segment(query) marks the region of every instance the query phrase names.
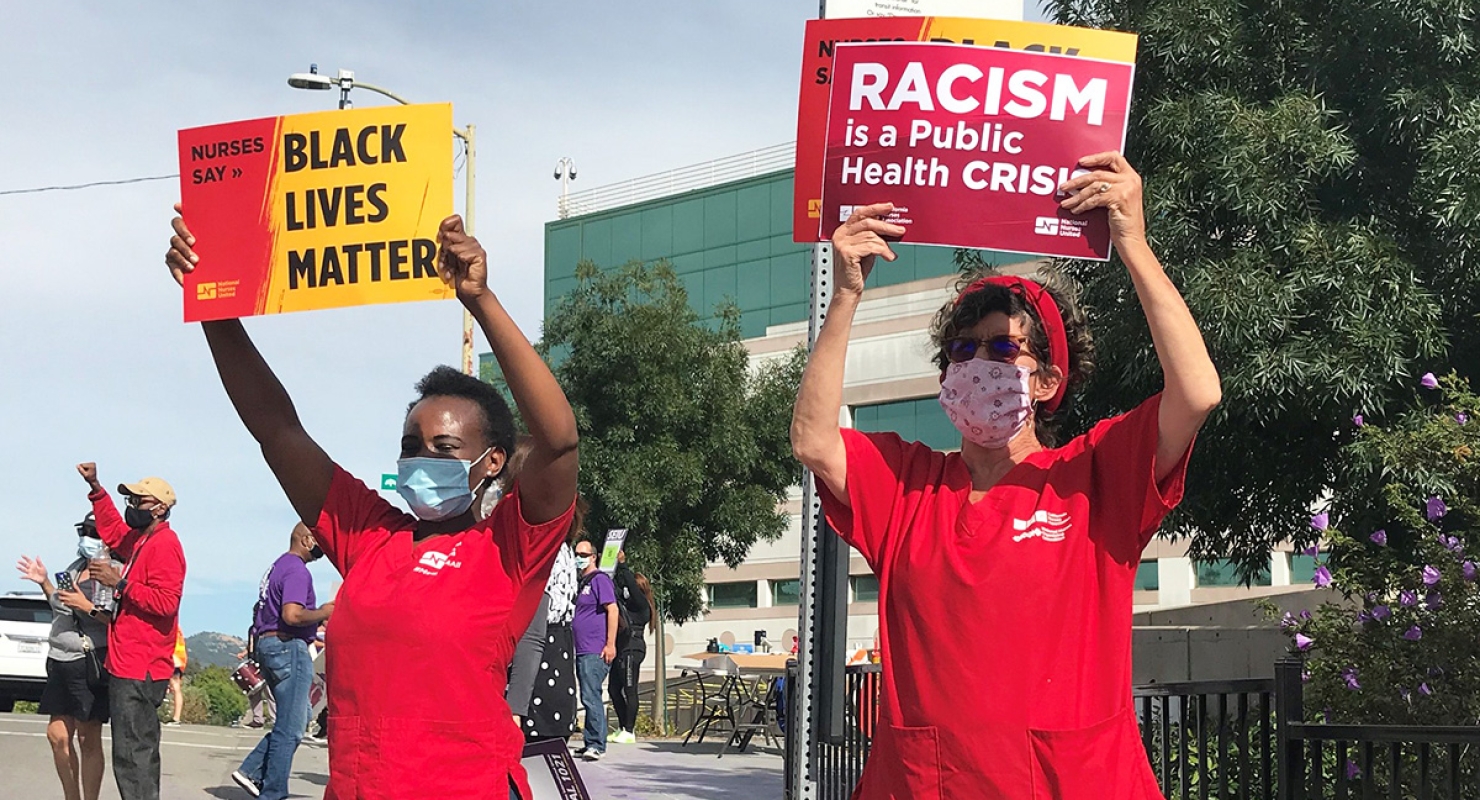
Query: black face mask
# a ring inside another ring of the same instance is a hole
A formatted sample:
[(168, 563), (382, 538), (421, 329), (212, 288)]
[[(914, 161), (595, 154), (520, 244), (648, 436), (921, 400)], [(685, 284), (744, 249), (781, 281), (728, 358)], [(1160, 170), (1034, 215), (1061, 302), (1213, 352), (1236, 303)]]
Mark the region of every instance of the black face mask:
[(140, 530), (146, 529), (153, 523), (155, 518), (150, 511), (135, 507), (130, 506), (125, 509), (124, 518), (125, 522), (131, 529)]
[(324, 553), (321, 547), (316, 544), (311, 548), (309, 555), (310, 555), (310, 560), (317, 560), (323, 557)]

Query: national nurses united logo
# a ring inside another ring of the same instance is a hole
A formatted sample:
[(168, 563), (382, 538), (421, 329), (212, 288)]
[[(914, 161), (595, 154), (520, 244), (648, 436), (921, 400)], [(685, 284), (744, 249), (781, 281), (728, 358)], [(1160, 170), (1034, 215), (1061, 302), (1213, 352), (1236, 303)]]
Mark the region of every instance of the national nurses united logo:
[(428, 551), (422, 555), (417, 566), (414, 571), (420, 574), (431, 576), (438, 575), (443, 568), (460, 568), (463, 564), (455, 558), (461, 542), (458, 542), (448, 554), (433, 550)]
[(1013, 538), (1014, 543), (1038, 537), (1047, 542), (1060, 542), (1064, 540), (1068, 531), (1073, 527), (1070, 515), (1052, 513), (1045, 510), (1038, 510), (1028, 519), (1012, 519), (1013, 529), (1018, 532)]

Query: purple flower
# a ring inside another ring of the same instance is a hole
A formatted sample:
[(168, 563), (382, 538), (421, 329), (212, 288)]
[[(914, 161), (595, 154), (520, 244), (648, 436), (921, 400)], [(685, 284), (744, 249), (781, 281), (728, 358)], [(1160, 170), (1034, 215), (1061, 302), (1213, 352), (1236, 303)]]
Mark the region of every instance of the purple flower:
[(1419, 692), (1425, 696), (1432, 696), (1433, 692), (1426, 682), (1420, 684), (1419, 688)]
[(1456, 421), (1459, 425), (1464, 425), (1468, 423), (1469, 418), (1467, 414), (1463, 412), (1459, 412), (1455, 417)]
[(1340, 674), (1344, 681), (1346, 686), (1350, 690), (1358, 690), (1361, 688), (1358, 679), (1358, 674), (1355, 667), (1349, 667), (1342, 670)]
[(1439, 583), (1441, 579), (1441, 573), (1434, 567), (1430, 565), (1426, 565), (1422, 571), (1422, 580), (1425, 585), (1429, 586), (1433, 586)]
[(1399, 601), (1400, 605), (1406, 607), (1411, 607), (1417, 605), (1418, 599), (1416, 592), (1408, 590), (1404, 590), (1400, 592)]
[[(1312, 516), (1310, 520), (1310, 524), (1314, 529), (1323, 531), (1327, 529), (1329, 525), (1329, 514), (1325, 511)], [(1315, 545), (1307, 549), (1307, 555), (1313, 555), (1312, 550), (1319, 551)]]
[(1439, 382), (1433, 373), (1425, 373), (1421, 378), (1420, 383), (1424, 388), (1433, 389), (1438, 388)]
[(1365, 610), (1361, 610), (1357, 616), (1357, 620), (1359, 624), (1364, 624), (1373, 620), (1371, 613)]
[(1298, 626), (1298, 623), (1295, 618), (1290, 612), (1286, 612), (1283, 616), (1280, 623), (1280, 628), (1287, 631)]
[(1414, 625), (1402, 634), (1402, 636), (1405, 640), (1412, 641), (1419, 641), (1422, 637), (1422, 632), (1420, 626)]
[(1361, 775), (1360, 769), (1356, 762), (1350, 759), (1347, 759), (1345, 769), (1347, 780), (1353, 780), (1358, 779)]
[(1312, 619), (1312, 614), (1308, 609), (1304, 609), (1300, 611), (1298, 616), (1301, 620), (1308, 621)]
[(1352, 419), (1354, 426), (1359, 428), (1364, 426), (1364, 417), (1360, 414), (1356, 414)]
[(1311, 677), (1311, 676), (1308, 670), (1302, 670), (1301, 677), (1302, 683), (1308, 683)]
[(1389, 619), (1391, 616), (1391, 611), (1388, 605), (1377, 605), (1372, 610), (1372, 619), (1379, 621), (1383, 621)]
[(1314, 574), (1314, 584), (1320, 588), (1329, 588), (1332, 584), (1332, 576), (1328, 568), (1324, 565), (1318, 567)]
[(1427, 519), (1431, 522), (1435, 522), (1447, 514), (1447, 507), (1441, 498), (1437, 496), (1432, 496), (1426, 502), (1426, 513)]
[(1405, 701), (1411, 701), (1411, 692), (1406, 688), (1399, 687), (1399, 691), (1400, 697)]
[(1437, 591), (1432, 591), (1427, 594), (1425, 598), (1425, 604), (1427, 608), (1431, 610), (1440, 607), (1443, 601), (1441, 593)]
[(1464, 580), (1471, 582), (1477, 580), (1477, 567), (1473, 561), (1467, 560), (1463, 562), (1461, 569)]
[(1373, 543), (1379, 546), (1386, 546), (1388, 542), (1386, 531), (1381, 529), (1370, 535), (1369, 540)]
[(1315, 640), (1310, 637), (1303, 634), (1297, 633), (1294, 638), (1294, 642), (1297, 649), (1301, 651), (1308, 651), (1313, 645)]

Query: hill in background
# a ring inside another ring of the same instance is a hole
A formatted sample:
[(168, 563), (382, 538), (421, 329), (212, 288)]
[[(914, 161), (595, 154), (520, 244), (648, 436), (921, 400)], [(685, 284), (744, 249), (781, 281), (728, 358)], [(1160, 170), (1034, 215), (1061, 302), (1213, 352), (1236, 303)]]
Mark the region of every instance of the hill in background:
[(221, 666), (233, 670), (240, 662), (236, 655), (246, 646), (244, 640), (238, 637), (214, 632), (201, 632), (186, 638), (186, 644), (189, 667), (192, 671), (209, 666)]

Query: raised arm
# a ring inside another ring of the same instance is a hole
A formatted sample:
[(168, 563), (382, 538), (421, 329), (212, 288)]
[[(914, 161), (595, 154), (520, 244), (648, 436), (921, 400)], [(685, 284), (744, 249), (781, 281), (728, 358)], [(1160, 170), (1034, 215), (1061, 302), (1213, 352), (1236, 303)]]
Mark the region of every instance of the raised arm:
[(1197, 325), (1176, 286), (1169, 279), (1147, 241), (1143, 204), (1142, 179), (1121, 154), (1112, 152), (1087, 156), (1079, 164), (1092, 171), (1066, 183), (1063, 188), (1072, 193), (1061, 205), (1075, 214), (1102, 207), (1108, 209), (1112, 242), (1128, 270), (1146, 318), (1164, 377), (1164, 389), (1159, 410), (1159, 432), (1156, 459), (1156, 480), (1163, 480), (1180, 462), (1209, 413), (1221, 402), (1221, 382)]
[(133, 546), (137, 539), (137, 534), (133, 532), (124, 520), (111, 496), (99, 481), (95, 462), (86, 462), (77, 465), (77, 471), (89, 488), (88, 498), (93, 504), (95, 523), (99, 536), (112, 552), (116, 553), (126, 560), (132, 557)]
[[(303, 428), (290, 397), (256, 348), (238, 319), (201, 323), (224, 389), (242, 421), (261, 448), (265, 459), (301, 520), (309, 526), (317, 524), (333, 475), (333, 462)], [(165, 260), (177, 282), (183, 283), (183, 276), (194, 269), (198, 259), (192, 248), (195, 241), (181, 217), (177, 216), (171, 221), (175, 232)]]
[(554, 519), (570, 508), (575, 499), (578, 464), (578, 433), (575, 418), (565, 395), (552, 373), (487, 285), (488, 267), (485, 249), (466, 232), (461, 218), (455, 215), (444, 220), (439, 231), (439, 270), (484, 332), (531, 438), (530, 450), (518, 481), (520, 506), (526, 521), (537, 525)]
[(832, 238), (836, 279), (834, 292), (827, 315), (803, 374), (791, 426), (791, 440), (794, 457), (818, 477), (840, 503), (849, 505), (846, 484), (847, 457), (839, 425), (843, 396), (845, 358), (854, 317), (863, 294), (865, 282), (878, 256), (892, 262), (896, 257), (883, 236), (903, 236), (904, 228), (881, 221), (893, 210), (893, 205), (885, 203), (858, 208), (849, 219), (835, 231)]

